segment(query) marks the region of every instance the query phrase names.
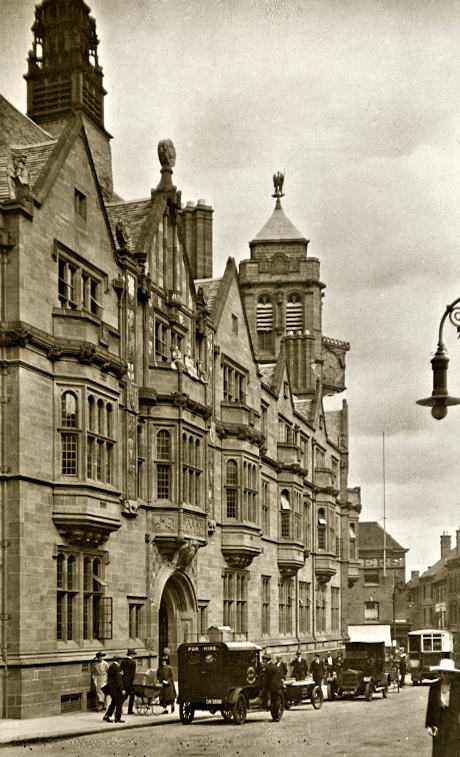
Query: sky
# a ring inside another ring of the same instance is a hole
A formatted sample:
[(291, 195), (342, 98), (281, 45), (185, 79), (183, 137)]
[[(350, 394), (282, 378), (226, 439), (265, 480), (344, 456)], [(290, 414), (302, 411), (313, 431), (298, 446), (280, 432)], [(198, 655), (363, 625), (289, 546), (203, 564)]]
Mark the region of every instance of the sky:
[[(447, 304), (460, 297), (460, 0), (129, 0), (86, 0), (97, 23), (99, 59), (104, 71), (106, 129), (111, 133), (116, 192), (126, 199), (147, 197), (160, 178), (156, 149), (159, 139), (172, 138), (178, 151), (174, 178), (184, 201), (204, 199), (214, 207), (214, 273), (220, 276), (229, 255), (238, 262), (249, 257), (249, 244), (274, 210), (272, 174), (279, 170), (285, 173), (283, 209), (310, 242), (309, 255), (320, 259), (325, 290), (323, 333), (352, 343), (347, 358), (347, 391), (326, 402), (326, 410), (348, 399), (350, 418), (350, 486), (361, 486), (362, 520), (386, 520), (387, 531), (407, 550), (406, 568), (423, 570), (440, 558), (440, 533), (460, 528), (459, 458), (460, 408), (451, 408), (445, 420), (437, 421), (414, 401), (432, 394), (430, 359), (436, 348), (439, 322)], [(35, 0), (0, 0), (0, 90), (19, 110), (26, 111), (25, 63), (31, 44)], [(449, 393), (460, 396), (460, 346), (454, 326), (447, 324), (443, 333), (450, 357)]]

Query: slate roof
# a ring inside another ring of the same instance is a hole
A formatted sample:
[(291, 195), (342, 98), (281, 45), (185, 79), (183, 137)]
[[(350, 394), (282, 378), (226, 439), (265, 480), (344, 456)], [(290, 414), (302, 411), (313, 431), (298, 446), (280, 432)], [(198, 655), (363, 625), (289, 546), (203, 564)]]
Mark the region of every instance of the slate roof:
[(8, 100), (0, 94), (0, 144), (15, 145), (39, 144), (54, 139), (51, 135), (28, 117), (15, 108)]
[(276, 367), (276, 363), (272, 363), (268, 364), (259, 364), (259, 370), (262, 376), (262, 380), (267, 386), (272, 387), (274, 382)]
[(303, 235), (286, 216), (282, 208), (280, 203), (277, 202), (274, 211), (266, 223), (252, 241), (302, 241), (306, 243), (307, 241)]
[[(384, 530), (378, 522), (365, 522), (359, 521), (359, 550), (368, 550), (383, 549)], [(403, 547), (386, 531), (386, 546), (388, 550), (402, 551), (406, 552), (409, 550)]]
[(311, 418), (312, 409), (314, 405), (314, 399), (303, 399), (301, 400), (294, 398), (294, 406), (296, 411), (301, 415), (309, 422)]
[(136, 250), (137, 244), (141, 231), (148, 216), (152, 205), (152, 199), (145, 199), (123, 202), (114, 202), (106, 203), (106, 208), (112, 233), (114, 239), (116, 239), (116, 225), (118, 221), (123, 220), (128, 228), (130, 240), (127, 246), (130, 251)]
[(196, 292), (201, 287), (203, 291), (204, 296), (206, 299), (211, 313), (213, 313), (215, 305), (216, 304), (220, 288), (222, 281), (222, 277), (217, 279), (201, 279), (195, 280), (195, 286)]

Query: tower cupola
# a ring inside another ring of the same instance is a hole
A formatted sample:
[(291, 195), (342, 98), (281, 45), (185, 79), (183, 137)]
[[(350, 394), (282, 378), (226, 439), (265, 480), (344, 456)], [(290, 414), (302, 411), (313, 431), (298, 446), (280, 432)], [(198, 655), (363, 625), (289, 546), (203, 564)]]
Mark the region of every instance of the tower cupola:
[(73, 110), (82, 110), (98, 126), (104, 128), (104, 95), (102, 67), (99, 65), (97, 49), (99, 42), (97, 37), (95, 20), (90, 16), (89, 7), (81, 0), (44, 0), (35, 9), (35, 21), (32, 28), (34, 36), (32, 49), (28, 57), (28, 70), (25, 76), (27, 83), (27, 115), (38, 123), (50, 122), (63, 116)]

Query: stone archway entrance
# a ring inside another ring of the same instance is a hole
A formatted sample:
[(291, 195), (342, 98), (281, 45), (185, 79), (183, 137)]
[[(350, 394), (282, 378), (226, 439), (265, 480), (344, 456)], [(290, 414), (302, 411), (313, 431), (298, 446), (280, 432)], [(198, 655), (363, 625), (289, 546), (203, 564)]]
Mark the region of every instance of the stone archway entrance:
[(164, 647), (169, 647), (171, 663), (175, 671), (177, 671), (177, 649), (179, 644), (195, 638), (197, 619), (197, 604), (194, 590), (187, 576), (178, 572), (171, 575), (164, 587), (160, 603), (158, 621), (158, 652), (160, 656)]

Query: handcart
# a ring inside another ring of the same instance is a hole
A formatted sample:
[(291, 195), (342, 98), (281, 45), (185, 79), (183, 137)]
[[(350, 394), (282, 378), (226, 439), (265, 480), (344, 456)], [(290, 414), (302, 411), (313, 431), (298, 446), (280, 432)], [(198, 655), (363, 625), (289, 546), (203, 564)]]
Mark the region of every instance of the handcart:
[[(134, 710), (136, 714), (143, 715), (149, 715), (160, 714), (156, 708), (160, 708), (159, 696), (161, 691), (162, 686), (161, 682), (145, 683), (137, 683), (135, 682), (133, 687), (134, 697)], [(161, 712), (164, 710), (161, 706)]]
[(313, 678), (310, 677), (302, 680), (288, 679), (284, 680), (284, 690), (285, 708), (288, 709), (292, 706), (300, 704), (304, 702), (310, 702), (315, 710), (321, 709), (324, 697), (321, 687), (314, 682)]

